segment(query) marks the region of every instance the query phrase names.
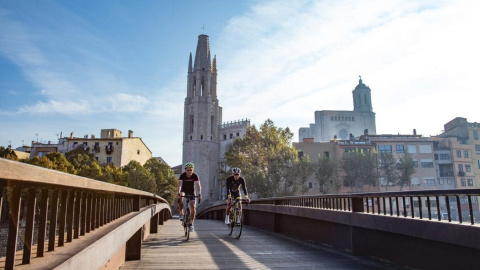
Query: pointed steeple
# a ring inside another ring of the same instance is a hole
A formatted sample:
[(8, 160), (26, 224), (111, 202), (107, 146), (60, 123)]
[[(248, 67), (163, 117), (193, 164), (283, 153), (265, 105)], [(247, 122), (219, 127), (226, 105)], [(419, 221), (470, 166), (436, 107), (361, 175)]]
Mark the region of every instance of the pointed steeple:
[(195, 57), (194, 68), (195, 71), (199, 70), (202, 71), (210, 70), (211, 68), (211, 61), (209, 43), (209, 37), (203, 34), (198, 36), (198, 40)]
[(211, 72), (214, 74), (218, 73), (217, 72), (216, 63), (216, 54), (213, 59), (212, 68)]
[(192, 53), (190, 53), (189, 60), (188, 71), (189, 73), (192, 72)]

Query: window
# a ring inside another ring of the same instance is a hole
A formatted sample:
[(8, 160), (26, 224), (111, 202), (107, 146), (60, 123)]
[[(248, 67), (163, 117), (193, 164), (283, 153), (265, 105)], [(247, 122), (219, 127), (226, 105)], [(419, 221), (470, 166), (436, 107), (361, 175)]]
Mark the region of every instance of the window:
[(113, 162), (113, 158), (111, 157), (107, 157), (106, 162), (108, 163), (106, 164), (111, 164)]
[(464, 171), (463, 164), (458, 164), (458, 170), (459, 172), (463, 172)]
[(465, 171), (467, 172), (471, 172), (471, 166), (469, 165), (465, 165)]
[(419, 145), (420, 154), (421, 153), (432, 153), (432, 145)]
[(431, 159), (423, 159), (422, 158), (421, 163), (422, 168), (433, 168), (433, 160)]
[(324, 157), (329, 158), (329, 152), (327, 151), (324, 152)]
[(464, 152), (464, 158), (469, 158), (469, 153), (466, 149)]
[(473, 136), (475, 140), (478, 140), (479, 139), (478, 132), (477, 130), (473, 130)]
[(310, 190), (311, 189), (313, 188), (313, 183), (312, 182), (308, 182), (308, 186)]
[(450, 160), (450, 155), (448, 154), (440, 154), (439, 156), (440, 160)]
[(418, 168), (418, 160), (415, 160), (414, 158), (414, 167), (417, 168)]
[(224, 141), (225, 140), (227, 139), (227, 135), (225, 133), (223, 136)]
[(457, 158), (461, 158), (461, 150), (456, 150), (456, 154)]
[(239, 133), (236, 133), (236, 136), (239, 137), (240, 136)]
[(139, 155), (140, 154), (140, 150), (137, 150), (137, 154)]
[(480, 145), (475, 145), (475, 150), (477, 155), (480, 154)]
[(466, 180), (465, 179), (461, 179), (461, 186), (466, 186)]
[(467, 179), (468, 185), (469, 186), (473, 186), (473, 179)]
[(399, 153), (404, 153), (404, 145), (396, 145), (396, 152)]
[(452, 178), (448, 178), (447, 180), (447, 184), (450, 185), (452, 185)]
[(443, 178), (439, 178), (438, 183), (439, 181), (439, 185), (444, 185), (444, 179)]
[(230, 139), (234, 138), (233, 137), (233, 134), (230, 134)]
[(424, 178), (424, 186), (434, 186), (435, 184), (435, 178)]
[(408, 152), (411, 153), (409, 154), (416, 153), (416, 145), (408, 145)]
[(385, 153), (392, 153), (392, 146), (390, 145), (379, 145), (378, 148), (378, 152), (380, 153), (384, 152)]
[(420, 178), (412, 178), (411, 183), (412, 186), (420, 186), (419, 179)]

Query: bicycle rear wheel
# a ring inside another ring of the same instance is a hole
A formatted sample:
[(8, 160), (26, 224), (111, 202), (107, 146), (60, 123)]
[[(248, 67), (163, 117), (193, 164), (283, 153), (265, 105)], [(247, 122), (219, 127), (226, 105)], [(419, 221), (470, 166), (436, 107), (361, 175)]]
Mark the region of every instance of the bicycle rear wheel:
[(234, 224), (234, 230), (233, 228), (234, 234), (234, 235), (238, 240), (240, 237), (242, 232), (243, 224), (243, 213), (240, 212), (239, 209), (235, 209), (237, 210), (236, 217), (236, 219), (233, 224)]

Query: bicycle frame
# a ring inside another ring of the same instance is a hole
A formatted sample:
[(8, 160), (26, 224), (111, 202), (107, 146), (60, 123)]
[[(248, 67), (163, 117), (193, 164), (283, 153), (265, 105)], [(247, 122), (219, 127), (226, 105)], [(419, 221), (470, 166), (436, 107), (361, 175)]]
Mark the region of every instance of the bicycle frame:
[[(184, 203), (184, 212), (183, 210), (184, 216), (182, 222), (182, 226), (184, 227), (184, 231), (186, 239), (187, 242), (189, 240), (190, 232), (190, 226), (192, 226), (191, 221), (191, 211), (190, 207), (191, 207), (190, 203), (192, 198), (196, 198), (199, 196), (185, 196), (185, 195), (182, 191), (182, 195), (180, 197), (183, 201), (184, 197), (186, 199), (186, 203)], [(199, 202), (200, 204), (200, 199)]]

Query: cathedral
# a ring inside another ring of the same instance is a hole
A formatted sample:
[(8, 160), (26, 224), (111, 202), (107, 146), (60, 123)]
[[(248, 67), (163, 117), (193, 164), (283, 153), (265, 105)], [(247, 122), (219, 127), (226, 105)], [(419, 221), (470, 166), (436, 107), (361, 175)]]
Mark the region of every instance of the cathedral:
[(303, 127), (299, 129), (299, 142), (327, 142), (333, 139), (347, 140), (353, 137), (358, 137), (367, 133), (372, 135), (376, 135), (376, 127), (375, 114), (372, 109), (371, 92), (370, 88), (364, 84), (360, 76), (359, 83), (352, 92), (353, 97), (354, 111), (335, 111), (331, 110), (315, 111), (315, 124), (310, 124), (310, 128)]
[(237, 137), (243, 138), (250, 124), (250, 120), (241, 120), (222, 123), (222, 107), (219, 106), (219, 101), (217, 97), (217, 73), (216, 56), (214, 56), (212, 61), (210, 52), (209, 39), (207, 35), (202, 34), (198, 36), (198, 42), (193, 63), (191, 52), (189, 58), (187, 81), (187, 91), (184, 103), (183, 150), (182, 163), (191, 162), (195, 163), (195, 172), (199, 177), (201, 181), (203, 201), (210, 201), (223, 200), (225, 196), (224, 179), (220, 179), (219, 169), (226, 169), (224, 162), (224, 155)]

